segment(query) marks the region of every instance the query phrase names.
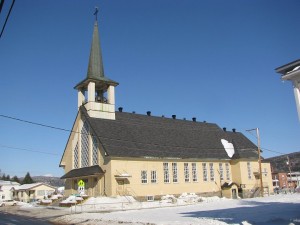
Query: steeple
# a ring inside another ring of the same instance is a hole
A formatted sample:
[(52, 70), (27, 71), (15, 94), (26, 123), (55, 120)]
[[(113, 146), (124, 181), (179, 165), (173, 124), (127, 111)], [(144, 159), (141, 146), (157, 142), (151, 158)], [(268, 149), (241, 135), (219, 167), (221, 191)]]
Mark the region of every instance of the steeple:
[(90, 52), (89, 63), (88, 67), (87, 78), (96, 79), (100, 80), (100, 79), (104, 77), (104, 71), (102, 57), (100, 45), (99, 33), (98, 29), (98, 25), (97, 21), (95, 21), (91, 48)]
[(88, 113), (91, 117), (110, 119), (115, 119), (115, 100), (114, 87), (119, 84), (105, 76), (104, 71), (100, 42), (98, 27), (97, 16), (98, 9), (96, 7), (96, 13), (95, 11), (96, 19), (94, 25), (92, 41), (90, 52), (88, 68), (86, 78), (75, 86), (74, 88), (78, 90), (78, 108), (83, 105), (87, 109)]

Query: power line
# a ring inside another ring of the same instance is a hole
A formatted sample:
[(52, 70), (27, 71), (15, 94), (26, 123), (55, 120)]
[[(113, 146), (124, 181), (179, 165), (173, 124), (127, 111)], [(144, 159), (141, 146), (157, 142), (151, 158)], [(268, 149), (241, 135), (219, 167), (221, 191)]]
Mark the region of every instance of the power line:
[(22, 148), (10, 146), (0, 144), (0, 148), (6, 148), (10, 149), (19, 150), (25, 151), (38, 153), (52, 155), (59, 155), (59, 154), (47, 152), (35, 150), (24, 148)]
[[(149, 143), (133, 141), (121, 139), (105, 137), (106, 136), (99, 136), (88, 133), (77, 131), (76, 131), (69, 129), (61, 128), (53, 126), (35, 122), (30, 121), (18, 118), (0, 114), (0, 118), (1, 117), (17, 121), (34, 125), (48, 128), (58, 130), (67, 132), (80, 134), (85, 135), (91, 135), (92, 137), (96, 137), (104, 139), (106, 139), (114, 141), (120, 141), (133, 143), (138, 144), (144, 144), (154, 146), (159, 146), (177, 148), (183, 148), (182, 146), (176, 146), (164, 145), (153, 143)], [(272, 152), (281, 155), (283, 155), (288, 154), (272, 150), (265, 148), (260, 148), (266, 151)], [(16, 149), (22, 150), (26, 151), (26, 150), (30, 151), (34, 151), (35, 150), (31, 150), (24, 148), (13, 148)], [(198, 147), (187, 147), (185, 146), (184, 148), (189, 149), (198, 149)], [(216, 150), (221, 148), (205, 148), (208, 150)], [(35, 152), (37, 152), (43, 153), (46, 154), (48, 153), (37, 151)], [(249, 132), (250, 134), (252, 133), (250, 132)], [(0, 146), (1, 148), (1, 144)]]
[[(11, 5), (7, 16), (4, 24), (1, 32), (0, 37), (1, 38), (5, 28), (7, 22), (13, 7), (15, 2), (15, 0), (13, 0)], [(3, 5), (3, 4), (2, 4), (1, 9)], [(4, 4), (4, 0), (3, 1)]]

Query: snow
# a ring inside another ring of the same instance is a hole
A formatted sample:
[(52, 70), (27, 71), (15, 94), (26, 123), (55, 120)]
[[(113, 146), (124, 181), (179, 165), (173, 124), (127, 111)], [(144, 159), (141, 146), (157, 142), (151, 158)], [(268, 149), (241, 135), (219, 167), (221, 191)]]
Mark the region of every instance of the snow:
[(231, 159), (232, 157), (233, 156), (235, 152), (233, 144), (224, 139), (221, 139), (221, 141), (227, 154)]
[[(281, 194), (261, 198), (241, 199), (237, 200), (214, 197), (208, 198), (200, 197), (192, 193), (189, 194), (185, 193), (178, 198), (170, 195), (164, 197), (161, 201), (147, 202), (138, 202), (133, 199), (130, 203), (126, 197), (108, 198), (91, 198), (81, 205), (74, 206), (70, 208), (72, 214), (62, 216), (53, 221), (68, 224), (117, 224), (122, 223), (135, 224), (180, 225), (207, 225), (223, 225), (230, 224), (235, 225), (239, 224), (244, 225), (282, 225), (300, 225), (300, 193), (288, 194)], [(164, 201), (167, 199), (172, 199), (172, 201)], [(195, 199), (192, 202), (187, 199)], [(90, 212), (84, 212), (90, 210)]]

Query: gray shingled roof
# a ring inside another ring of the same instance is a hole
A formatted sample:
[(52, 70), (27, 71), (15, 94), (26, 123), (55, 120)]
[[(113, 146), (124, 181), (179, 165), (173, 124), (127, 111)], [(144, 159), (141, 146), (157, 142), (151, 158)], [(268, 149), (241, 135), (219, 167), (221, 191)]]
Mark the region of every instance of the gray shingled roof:
[(116, 112), (116, 120), (93, 118), (89, 117), (84, 107), (80, 108), (83, 119), (87, 120), (91, 128), (91, 130), (98, 139), (103, 148), (109, 156), (118, 157), (143, 157), (166, 158), (187, 158), (210, 159), (230, 159), (227, 154), (220, 140), (225, 139), (234, 144), (235, 152), (233, 158), (257, 158), (257, 147), (240, 132), (233, 132), (225, 131), (215, 124), (212, 123), (198, 122), (143, 115), (123, 112)]
[(99, 165), (95, 165), (95, 166), (86, 167), (75, 169), (72, 170), (67, 173), (60, 178), (61, 179), (71, 178), (82, 177), (86, 176), (97, 175), (104, 174), (104, 172), (100, 166)]

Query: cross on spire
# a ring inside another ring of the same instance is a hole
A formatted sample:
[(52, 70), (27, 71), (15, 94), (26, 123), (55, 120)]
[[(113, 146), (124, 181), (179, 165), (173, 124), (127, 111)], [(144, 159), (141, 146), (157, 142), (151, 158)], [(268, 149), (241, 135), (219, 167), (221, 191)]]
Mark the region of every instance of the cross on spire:
[(96, 22), (97, 20), (97, 16), (99, 9), (98, 11), (98, 7), (95, 7), (95, 12), (94, 13)]

